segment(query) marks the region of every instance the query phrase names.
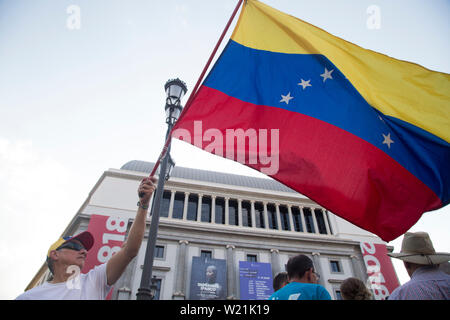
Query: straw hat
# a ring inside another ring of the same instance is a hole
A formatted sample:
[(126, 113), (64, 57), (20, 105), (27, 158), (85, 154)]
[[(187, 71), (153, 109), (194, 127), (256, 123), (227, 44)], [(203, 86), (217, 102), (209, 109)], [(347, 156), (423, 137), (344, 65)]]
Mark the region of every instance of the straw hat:
[(434, 248), (428, 233), (424, 232), (407, 232), (404, 236), (400, 253), (388, 253), (389, 257), (397, 258), (407, 262), (423, 265), (437, 265), (446, 262), (450, 260), (450, 253), (443, 253), (435, 252)]

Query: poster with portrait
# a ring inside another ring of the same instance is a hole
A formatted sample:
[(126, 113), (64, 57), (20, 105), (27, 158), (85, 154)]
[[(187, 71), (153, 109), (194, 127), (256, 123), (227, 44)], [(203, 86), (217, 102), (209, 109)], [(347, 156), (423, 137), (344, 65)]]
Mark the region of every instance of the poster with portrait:
[(227, 296), (227, 287), (226, 276), (227, 274), (226, 261), (222, 259), (207, 259), (199, 257), (193, 257), (192, 261), (192, 265), (189, 300), (225, 300)]

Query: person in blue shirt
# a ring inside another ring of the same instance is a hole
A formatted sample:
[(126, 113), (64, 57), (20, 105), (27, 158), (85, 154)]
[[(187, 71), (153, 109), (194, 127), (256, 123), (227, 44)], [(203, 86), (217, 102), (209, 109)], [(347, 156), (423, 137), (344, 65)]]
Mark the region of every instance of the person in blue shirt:
[(331, 300), (331, 296), (325, 288), (317, 283), (319, 278), (319, 274), (315, 273), (313, 263), (311, 259), (304, 255), (297, 255), (289, 259), (286, 267), (289, 283), (285, 286), (272, 294), (269, 298), (269, 300)]

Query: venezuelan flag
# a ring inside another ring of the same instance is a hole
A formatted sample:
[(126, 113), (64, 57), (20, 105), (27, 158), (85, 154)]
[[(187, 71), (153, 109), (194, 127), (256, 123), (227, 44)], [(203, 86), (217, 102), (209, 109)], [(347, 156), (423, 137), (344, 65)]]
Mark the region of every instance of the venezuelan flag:
[[(415, 224), (424, 212), (445, 206), (449, 201), (450, 165), (450, 75), (443, 73), (435, 72), (413, 63), (397, 60), (382, 54), (365, 49), (330, 34), (325, 31), (255, 0), (248, 0), (243, 7), (233, 35), (187, 111), (174, 127), (194, 132), (194, 121), (202, 121), (203, 132), (209, 129), (219, 130), (225, 135), (227, 129), (279, 129), (279, 149), (272, 148), (270, 152), (279, 152), (279, 168), (271, 177), (312, 199), (335, 214), (364, 229), (376, 234), (386, 241), (391, 241), (404, 233)], [(235, 150), (235, 156), (252, 151), (247, 147)], [(260, 171), (264, 167), (262, 163), (245, 164)], [(208, 150), (208, 141), (203, 141), (201, 148)]]

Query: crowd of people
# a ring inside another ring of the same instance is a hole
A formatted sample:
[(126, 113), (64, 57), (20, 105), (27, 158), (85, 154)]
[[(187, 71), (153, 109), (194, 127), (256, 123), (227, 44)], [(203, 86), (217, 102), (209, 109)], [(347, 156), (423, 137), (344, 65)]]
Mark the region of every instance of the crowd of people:
[[(154, 178), (144, 178), (140, 184), (138, 190), (139, 200), (136, 216), (128, 233), (127, 240), (119, 251), (110, 258), (106, 263), (94, 268), (85, 274), (81, 274), (79, 281), (70, 285), (66, 284), (73, 274), (73, 266), (82, 269), (88, 252), (93, 245), (94, 240), (91, 234), (86, 231), (72, 237), (59, 238), (49, 249), (47, 255), (47, 264), (52, 275), (52, 279), (23, 293), (15, 299), (20, 300), (62, 299), (79, 300), (85, 299), (96, 300), (104, 300), (115, 282), (119, 279), (127, 266), (137, 255), (145, 234), (146, 219), (150, 198), (156, 187)], [(450, 274), (443, 268), (450, 259), (450, 253), (437, 253), (427, 232), (407, 232), (404, 236), (400, 253), (389, 253), (391, 257), (402, 260), (411, 280), (396, 288), (387, 299), (391, 300), (450, 300)], [(282, 272), (276, 275), (273, 280), (274, 293), (270, 296), (269, 300), (331, 300), (331, 296), (325, 288), (318, 283), (320, 276), (315, 270), (312, 260), (305, 255), (297, 255), (289, 259), (286, 266), (286, 272)], [(370, 290), (363, 281), (357, 278), (351, 277), (342, 282), (339, 289), (343, 300), (372, 300), (373, 296)]]
[[(387, 299), (389, 300), (450, 300), (450, 274), (444, 270), (450, 258), (450, 253), (437, 253), (427, 232), (407, 232), (404, 236), (400, 253), (388, 253), (389, 256), (402, 260), (411, 280), (396, 288)], [(288, 272), (281, 272), (274, 277), (273, 286), (275, 293), (268, 299), (277, 300), (331, 300), (330, 296), (323, 286), (317, 283), (319, 278), (315, 271), (311, 259), (304, 255), (299, 255), (289, 259), (286, 268)], [(361, 280), (353, 276), (343, 281), (340, 286), (340, 292), (343, 300), (374, 300), (373, 295), (369, 287)]]

